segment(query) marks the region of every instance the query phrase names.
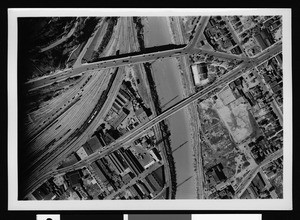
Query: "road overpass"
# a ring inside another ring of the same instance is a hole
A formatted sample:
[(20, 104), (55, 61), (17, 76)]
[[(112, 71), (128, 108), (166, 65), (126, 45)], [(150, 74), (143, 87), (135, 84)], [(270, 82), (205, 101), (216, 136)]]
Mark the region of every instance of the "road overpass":
[(244, 60), (248, 60), (248, 58), (243, 58), (237, 55), (224, 53), (215, 51), (206, 50), (198, 48), (183, 48), (179, 49), (176, 49), (159, 52), (149, 53), (139, 55), (127, 56), (129, 57), (115, 58), (110, 60), (106, 60), (92, 63), (84, 63), (79, 67), (69, 70), (58, 75), (45, 78), (35, 81), (28, 83), (27, 84), (29, 91), (33, 91), (50, 85), (56, 82), (60, 82), (70, 78), (84, 74), (84, 72), (91, 70), (108, 68), (117, 67), (128, 65), (132, 65), (141, 63), (150, 62), (160, 59), (195, 54), (205, 54), (220, 58), (227, 59)]

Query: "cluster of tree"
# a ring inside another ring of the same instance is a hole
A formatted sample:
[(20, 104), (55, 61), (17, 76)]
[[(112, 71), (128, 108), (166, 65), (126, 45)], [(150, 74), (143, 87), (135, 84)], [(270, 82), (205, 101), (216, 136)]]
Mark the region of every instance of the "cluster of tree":
[[(28, 59), (30, 59), (29, 63), (31, 64), (30, 71), (29, 72), (34, 76), (42, 76), (48, 74), (52, 71), (54, 71), (57, 69), (61, 69), (66, 67), (66, 63), (69, 57), (70, 52), (76, 45), (81, 44), (89, 39), (89, 38), (94, 31), (97, 24), (99, 20), (99, 18), (94, 17), (90, 17), (85, 19), (81, 18), (82, 19), (76, 29), (72, 36), (67, 39), (63, 42), (48, 50), (41, 53), (39, 51), (39, 47), (35, 44), (34, 49), (30, 49)], [(47, 36), (43, 37), (48, 40)], [(57, 25), (53, 24), (53, 28)], [(31, 78), (32, 76), (27, 77)], [(60, 24), (63, 22), (59, 22)]]
[(137, 32), (137, 37), (140, 48), (140, 50), (144, 50), (145, 49), (144, 40), (144, 31), (143, 27), (144, 27), (141, 21), (141, 18), (139, 17), (133, 17), (133, 21), (135, 24)]
[(31, 25), (28, 25), (29, 28), (32, 29), (31, 35), (29, 35), (30, 39), (31, 39), (30, 43), (32, 43), (32, 48), (37, 47), (44, 47), (51, 44), (52, 43), (56, 40), (61, 37), (73, 28), (74, 25), (76, 21), (76, 17), (68, 17), (50, 18), (44, 17), (46, 18), (28, 18)]

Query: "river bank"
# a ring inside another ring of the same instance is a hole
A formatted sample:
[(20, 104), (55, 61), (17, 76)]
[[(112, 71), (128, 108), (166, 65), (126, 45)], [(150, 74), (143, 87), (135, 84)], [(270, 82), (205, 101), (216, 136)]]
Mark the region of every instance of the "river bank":
[[(157, 131), (158, 131), (157, 137), (162, 139), (162, 143), (160, 149), (163, 151), (166, 158), (165, 165), (169, 168), (165, 172), (166, 176), (170, 176), (170, 186), (171, 190), (167, 190), (166, 199), (170, 198), (171, 199), (175, 199), (176, 195), (176, 190), (177, 182), (175, 164), (172, 152), (170, 136), (170, 130), (165, 120), (159, 123)], [(158, 93), (156, 87), (156, 83), (153, 77), (153, 71), (150, 63), (144, 63), (143, 65), (144, 73), (146, 77), (147, 83), (149, 87), (149, 90), (152, 101), (152, 105), (156, 115), (162, 114), (162, 109)], [(133, 21), (136, 27), (137, 33), (137, 37), (140, 49), (141, 50), (145, 50), (144, 28), (144, 24), (141, 18), (134, 18)], [(168, 191), (170, 193), (170, 197), (169, 195)]]
[[(171, 145), (175, 162), (177, 181), (177, 188), (176, 199), (197, 199), (196, 181), (196, 177), (194, 169), (194, 160), (193, 143), (191, 134), (193, 133), (190, 127), (190, 119), (187, 109), (184, 109), (171, 116), (166, 120), (170, 130)], [(162, 108), (163, 111), (175, 104), (187, 96), (184, 90), (181, 75), (184, 72), (179, 69), (178, 59), (174, 58), (164, 58), (164, 59), (153, 62), (151, 66), (153, 71), (153, 77), (156, 84), (157, 91)], [(171, 28), (168, 17), (147, 17), (145, 23), (145, 46), (150, 47), (175, 43), (175, 39), (172, 35)]]
[[(191, 144), (192, 148), (193, 146), (194, 164), (194, 169), (196, 176), (197, 198), (202, 199), (204, 198), (203, 189), (203, 184), (204, 178), (202, 166), (202, 151), (200, 143), (201, 138), (199, 133), (200, 127), (199, 129), (200, 121), (198, 116), (197, 107), (197, 103), (195, 102), (190, 104), (187, 108), (187, 115), (191, 132), (190, 136)], [(195, 93), (195, 89), (191, 75), (189, 66), (188, 55), (183, 57), (177, 57), (178, 63), (178, 68), (180, 69), (181, 75), (180, 79), (183, 86), (183, 93), (185, 98)], [(168, 19), (170, 24), (170, 28), (175, 44), (183, 44), (184, 40), (182, 36), (180, 36), (181, 32), (180, 28), (180, 24), (176, 23), (180, 20), (172, 17)]]

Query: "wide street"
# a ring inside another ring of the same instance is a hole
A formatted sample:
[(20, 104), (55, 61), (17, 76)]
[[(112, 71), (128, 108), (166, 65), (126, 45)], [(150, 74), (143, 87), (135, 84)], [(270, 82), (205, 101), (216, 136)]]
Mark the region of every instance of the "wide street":
[(261, 168), (270, 162), (276, 159), (277, 159), (283, 155), (283, 149), (281, 149), (277, 151), (270, 155), (263, 161), (254, 169), (250, 171), (246, 178), (244, 178), (242, 183), (241, 183), (237, 189), (235, 194), (235, 198), (239, 198), (246, 189), (250, 184), (251, 182), (257, 174), (260, 168)]

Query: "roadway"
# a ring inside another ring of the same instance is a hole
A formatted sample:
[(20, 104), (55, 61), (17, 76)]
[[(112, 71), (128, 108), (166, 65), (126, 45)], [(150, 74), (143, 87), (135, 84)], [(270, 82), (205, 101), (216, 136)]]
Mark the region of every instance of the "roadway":
[(242, 51), (242, 56), (243, 56), (247, 57), (247, 53), (246, 55), (245, 50), (242, 45), (241, 41), (232, 25), (228, 18), (228, 17), (223, 16), (222, 19), (223, 17), (223, 21), (224, 19), (232, 36), (234, 40), (240, 48)]
[(244, 178), (243, 182), (240, 184), (235, 193), (235, 197), (233, 198), (239, 198), (246, 189), (250, 184), (251, 182), (257, 174), (260, 168), (261, 168), (272, 161), (276, 159), (277, 159), (283, 155), (283, 149), (281, 149), (277, 151), (270, 155), (263, 161), (254, 169), (250, 171), (250, 172), (247, 176), (247, 178)]
[(207, 50), (199, 48), (183, 48), (163, 51), (159, 52), (149, 53), (125, 57), (102, 61), (91, 63), (85, 63), (80, 66), (76, 68), (71, 68), (71, 69), (54, 76), (44, 78), (40, 80), (33, 81), (26, 84), (28, 87), (29, 91), (34, 91), (41, 88), (48, 86), (56, 82), (60, 82), (70, 78), (78, 76), (89, 70), (102, 69), (136, 64), (154, 61), (160, 59), (167, 57), (176, 57), (185, 55), (190, 54), (205, 54), (220, 58), (229, 59), (243, 60), (247, 60), (249, 58), (243, 58), (237, 55), (232, 54), (228, 54), (220, 52)]
[(131, 179), (129, 183), (121, 187), (121, 188), (104, 198), (106, 200), (110, 200), (112, 199), (120, 193), (131, 186), (132, 186), (137, 183), (136, 182), (141, 180), (143, 179), (156, 170), (162, 166), (162, 164), (158, 163), (156, 163), (151, 166), (152, 167), (147, 168), (144, 172), (141, 173), (137, 176)]

